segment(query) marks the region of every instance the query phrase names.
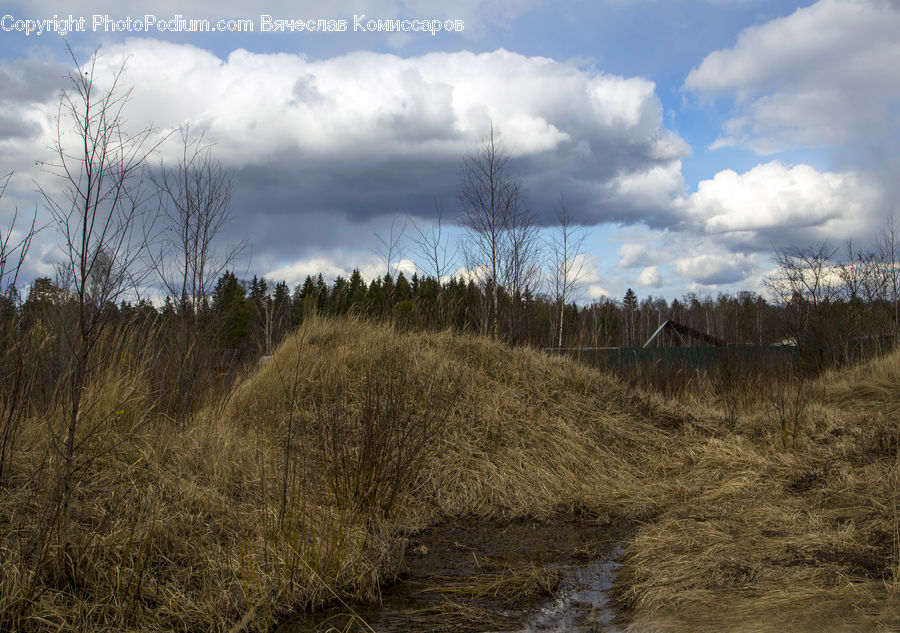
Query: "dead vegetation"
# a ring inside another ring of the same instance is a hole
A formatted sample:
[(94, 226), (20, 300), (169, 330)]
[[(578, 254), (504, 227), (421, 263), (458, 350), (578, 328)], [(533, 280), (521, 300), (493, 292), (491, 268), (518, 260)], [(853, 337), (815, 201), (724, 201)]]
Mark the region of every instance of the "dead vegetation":
[(506, 619), (489, 610), (470, 604), (463, 604), (449, 599), (445, 599), (435, 606), (411, 614), (405, 623), (415, 623), (423, 633), (472, 633), (488, 630), (501, 630), (506, 623)]
[[(60, 468), (46, 420), (61, 416), (54, 403), (20, 412), (15, 451), (6, 457), (0, 509), (0, 629), (17, 631), (264, 630), (293, 613), (356, 600), (374, 602), (400, 569), (404, 534), (451, 518), (544, 519), (571, 512), (603, 521), (633, 520), (637, 527), (627, 546), (616, 597), (627, 613), (627, 631), (896, 630), (900, 625), (900, 465), (897, 409), (900, 390), (900, 353), (812, 381), (804, 387), (808, 402), (795, 436), (785, 443), (783, 426), (761, 397), (711, 396), (680, 401), (633, 391), (612, 377), (573, 362), (471, 336), (401, 332), (361, 321), (309, 319), (262, 368), (252, 370), (232, 392), (222, 391), (187, 424), (166, 417), (142, 358), (107, 364), (86, 387), (85, 429), (99, 429), (84, 446), (71, 503), (70, 542), (61, 543), (52, 524), (52, 494)], [(488, 567), (439, 604), (451, 622), (473, 622), (469, 631), (491, 628), (481, 613), (459, 611), (459, 596), (495, 591), (515, 602), (551, 589), (553, 578), (537, 567), (531, 575)]]
[[(652, 522), (645, 524), (628, 544), (617, 595), (630, 614), (629, 631), (775, 631), (779, 630), (892, 631), (900, 628), (900, 588), (897, 571), (900, 549), (897, 526), (900, 423), (894, 401), (900, 390), (900, 354), (895, 353), (849, 370), (828, 373), (807, 386), (807, 419), (790, 442), (785, 442), (784, 420), (773, 407), (746, 408), (738, 417), (735, 432), (714, 437), (681, 437), (680, 465), (667, 474), (666, 509)], [(802, 385), (792, 384), (785, 391), (804, 389)]]
[(508, 567), (498, 572), (474, 575), (463, 579), (449, 578), (436, 578), (437, 583), (421, 590), (426, 593), (438, 593), (474, 599), (488, 599), (493, 602), (512, 606), (530, 603), (542, 597), (551, 595), (559, 582), (559, 574), (554, 570), (534, 565), (521, 568)]

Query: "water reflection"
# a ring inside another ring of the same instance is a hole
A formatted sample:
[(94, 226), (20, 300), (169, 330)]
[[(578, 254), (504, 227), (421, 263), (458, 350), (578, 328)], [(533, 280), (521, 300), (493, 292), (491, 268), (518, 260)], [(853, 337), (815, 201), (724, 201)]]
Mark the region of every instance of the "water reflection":
[(616, 633), (615, 614), (607, 597), (614, 581), (626, 529), (621, 526), (605, 526), (589, 521), (570, 518), (549, 523), (519, 522), (472, 522), (436, 527), (412, 538), (407, 547), (407, 570), (398, 582), (385, 588), (382, 606), (350, 605), (352, 612), (346, 607), (286, 623), (279, 628), (279, 633), (307, 633), (373, 631), (377, 633), (481, 633), (498, 631), (581, 633), (594, 632)]

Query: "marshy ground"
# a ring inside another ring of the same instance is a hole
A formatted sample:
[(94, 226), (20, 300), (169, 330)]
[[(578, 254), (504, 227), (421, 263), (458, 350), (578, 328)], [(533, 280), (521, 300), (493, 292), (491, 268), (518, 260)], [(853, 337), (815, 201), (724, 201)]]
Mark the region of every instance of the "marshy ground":
[[(249, 370), (232, 391), (216, 393), (189, 423), (169, 419), (154, 409), (140, 362), (113, 363), (87, 387), (86, 428), (66, 543), (48, 525), (56, 467), (45, 417), (59, 411), (33, 411), (22, 427), (0, 501), (0, 629), (22, 631), (231, 631), (299, 627), (298, 616), (313, 613), (308, 628), (351, 608), (365, 618), (325, 626), (386, 630), (540, 630), (539, 614), (575, 584), (569, 572), (609, 560), (622, 535), (608, 526), (628, 526), (610, 595), (620, 631), (898, 631), (900, 623), (900, 353), (806, 382), (801, 407), (796, 384), (781, 384), (774, 393), (751, 392), (736, 401), (711, 388), (668, 398), (626, 386), (615, 377), (564, 359), (463, 334), (402, 332), (360, 321), (311, 319), (285, 341), (267, 365)], [(573, 626), (609, 627), (600, 607), (571, 609)], [(530, 540), (538, 544), (527, 557), (515, 552)]]
[(627, 526), (608, 526), (570, 515), (543, 522), (529, 521), (459, 521), (425, 529), (407, 542), (404, 568), (396, 582), (384, 588), (381, 605), (339, 606), (323, 613), (308, 615), (285, 623), (277, 629), (282, 633), (315, 633), (338, 630), (343, 631), (475, 633), (481, 631), (565, 631), (570, 633), (619, 630), (612, 624), (616, 616), (609, 599)]

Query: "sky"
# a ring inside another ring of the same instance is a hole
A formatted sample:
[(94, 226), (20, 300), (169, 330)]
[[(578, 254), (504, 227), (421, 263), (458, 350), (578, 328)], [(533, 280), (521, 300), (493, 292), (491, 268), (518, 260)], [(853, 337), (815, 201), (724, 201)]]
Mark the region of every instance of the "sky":
[[(40, 162), (50, 160), (60, 97), (76, 59), (83, 64), (99, 46), (97, 81), (101, 84), (125, 63), (123, 82), (133, 89), (127, 111), (129, 127), (153, 125), (159, 138), (188, 122), (212, 144), (215, 156), (234, 176), (232, 219), (221, 232), (222, 244), (251, 243), (237, 273), (296, 284), (319, 271), (329, 280), (359, 267), (367, 277), (384, 272), (382, 241), (407, 226), (393, 264), (409, 273), (426, 265), (411, 237), (434, 222), (439, 206), (450, 235), (457, 238), (462, 157), (482, 143), (493, 121), (544, 236), (553, 235), (557, 201), (564, 195), (571, 217), (586, 230), (581, 298), (585, 303), (606, 296), (620, 299), (630, 286), (642, 297), (763, 290), (775, 249), (828, 242), (835, 248), (870, 245), (900, 201), (900, 0), (626, 0), (413, 2), (408, 0), (264, 1), (250, 9), (236, 0), (212, 2), (157, 0), (128, 5), (112, 0), (32, 0), (4, 3), (0, 24), (0, 175), (14, 172), (0, 205), (0, 226), (6, 227), (15, 211), (49, 217), (35, 189), (59, 187)], [(50, 276), (61, 257), (58, 234), (51, 227), (37, 235), (23, 277)], [(377, 29), (378, 19), (409, 25), (440, 24), (435, 33)], [(175, 161), (179, 150), (175, 134), (161, 145), (154, 160)], [(345, 22), (346, 31), (309, 31), (321, 21)], [(190, 20), (207, 20), (218, 32), (188, 31)], [(304, 31), (266, 28), (301, 19)], [(83, 32), (59, 33), (82, 22)], [(229, 32), (240, 18), (247, 28)]]

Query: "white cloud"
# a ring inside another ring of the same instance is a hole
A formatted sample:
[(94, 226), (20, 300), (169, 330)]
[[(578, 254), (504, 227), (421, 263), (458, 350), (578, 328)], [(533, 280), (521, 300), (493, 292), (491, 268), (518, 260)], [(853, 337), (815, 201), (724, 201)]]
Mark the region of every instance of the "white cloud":
[(840, 240), (864, 231), (873, 211), (878, 208), (879, 188), (854, 172), (820, 172), (808, 165), (789, 166), (774, 161), (759, 165), (741, 175), (729, 169), (719, 172), (711, 179), (700, 182), (696, 192), (677, 201), (688, 221), (708, 235), (721, 235), (733, 242), (742, 242), (766, 249), (802, 235), (802, 243), (829, 238)]
[(680, 160), (674, 160), (662, 165), (656, 165), (644, 170), (627, 173), (620, 175), (607, 186), (610, 193), (609, 198), (619, 203), (634, 205), (650, 210), (662, 210), (670, 207), (673, 196), (681, 193), (684, 187)]
[[(330, 283), (339, 276), (349, 278), (354, 269), (359, 269), (361, 277), (367, 282), (384, 276), (387, 271), (385, 263), (376, 255), (371, 253), (336, 250), (328, 253), (320, 253), (303, 257), (292, 262), (274, 268), (263, 274), (266, 279), (278, 281), (285, 280), (291, 288), (304, 281), (307, 276), (315, 276), (321, 273), (326, 282)], [(414, 261), (407, 257), (391, 263), (392, 276), (401, 271), (408, 280), (419, 270)]]
[(646, 265), (649, 254), (645, 245), (640, 243), (630, 243), (625, 243), (617, 250), (620, 257), (619, 264), (622, 268), (630, 268), (643, 265)]
[(712, 52), (687, 76), (683, 88), (707, 98), (732, 96), (738, 107), (737, 113), (725, 124), (724, 135), (712, 146), (744, 145), (764, 154), (796, 146), (823, 146), (855, 142), (860, 135), (877, 139), (888, 129), (897, 130), (896, 112), (900, 96), (900, 74), (894, 71), (900, 64), (900, 4), (892, 0), (821, 0), (790, 15), (743, 30), (733, 48)]
[(556, 151), (576, 139), (589, 144), (582, 149), (591, 154), (590, 141), (604, 140), (626, 149), (625, 143), (643, 146), (647, 161), (676, 159), (686, 151), (684, 141), (661, 128), (658, 103), (652, 82), (585, 72), (570, 64), (519, 55), (501, 49), (491, 53), (436, 53), (410, 58), (361, 51), (317, 62), (292, 54), (256, 54), (237, 49), (223, 61), (204, 49), (141, 38), (104, 51), (102, 59), (111, 72), (128, 53), (127, 81), (135, 87), (131, 119), (152, 120), (165, 128), (189, 119), (208, 128), (222, 156), (232, 164), (264, 163), (280, 152), (294, 149), (317, 156), (351, 155), (358, 159), (435, 155), (456, 156), (485, 135), (491, 116), (499, 125), (514, 156)]
[(663, 285), (663, 281), (657, 266), (650, 266), (643, 269), (636, 279), (637, 283), (642, 286), (652, 288), (656, 288)]
[[(269, 271), (264, 274), (265, 278), (272, 280), (286, 281), (291, 288), (303, 282), (307, 276), (315, 276), (321, 273), (326, 281), (330, 283), (333, 279), (339, 276), (348, 277), (352, 270), (348, 270), (342, 265), (337, 262), (346, 259), (346, 254), (335, 253), (330, 255), (321, 254), (302, 258)], [(361, 255), (360, 259), (372, 259), (372, 256)], [(373, 267), (377, 264), (372, 260), (369, 265)]]
[(741, 253), (715, 252), (679, 258), (674, 263), (674, 268), (679, 274), (693, 282), (708, 285), (719, 285), (739, 283), (747, 278), (755, 268), (756, 256)]
[[(542, 222), (552, 222), (553, 201), (565, 189), (576, 220), (588, 224), (610, 220), (630, 223), (671, 213), (671, 194), (681, 190), (680, 159), (689, 149), (683, 139), (663, 126), (660, 103), (651, 80), (615, 76), (546, 58), (522, 56), (505, 50), (476, 54), (464, 51), (411, 57), (359, 52), (316, 61), (297, 54), (258, 54), (236, 49), (224, 59), (195, 46), (142, 38), (104, 47), (98, 65), (98, 85), (106, 83), (127, 56), (123, 86), (134, 86), (126, 117), (135, 129), (151, 122), (165, 132), (188, 120), (204, 131), (218, 159), (235, 171), (234, 222), (228, 225), (226, 239), (251, 239), (255, 258), (267, 270), (277, 270), (281, 263), (347, 243), (346, 228), (389, 215), (429, 215), (435, 197), (447, 200), (452, 215), (462, 153), (480, 143), (493, 117), (514, 157), (516, 173), (525, 179), (530, 202)], [(41, 90), (19, 80), (4, 101), (4, 117), (31, 122), (33, 135), (0, 139), (0, 171), (27, 170), (20, 182), (43, 177), (32, 165), (45, 157), (51, 139), (61, 67), (54, 62), (0, 62), (0, 77), (41, 76)], [(177, 142), (167, 141), (160, 153), (171, 161), (178, 155)]]
[(605, 297), (612, 298), (612, 294), (600, 285), (596, 284), (592, 284), (587, 287), (586, 295), (589, 300), (597, 300), (605, 298)]

